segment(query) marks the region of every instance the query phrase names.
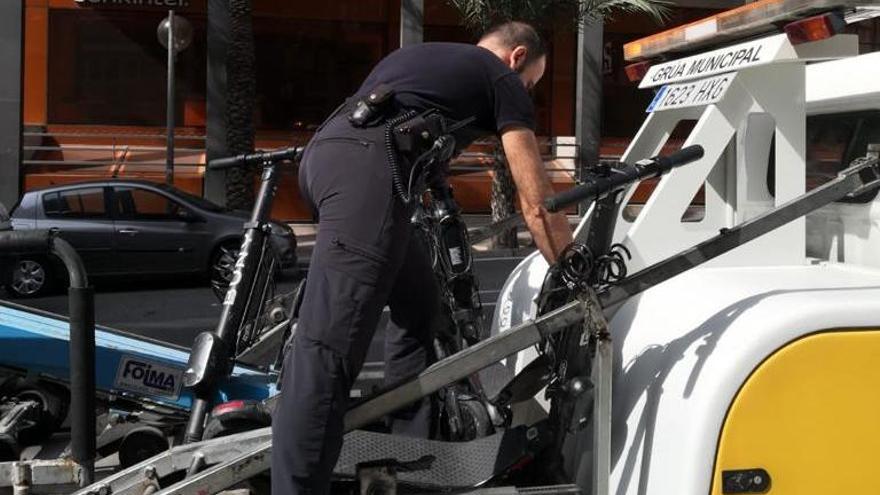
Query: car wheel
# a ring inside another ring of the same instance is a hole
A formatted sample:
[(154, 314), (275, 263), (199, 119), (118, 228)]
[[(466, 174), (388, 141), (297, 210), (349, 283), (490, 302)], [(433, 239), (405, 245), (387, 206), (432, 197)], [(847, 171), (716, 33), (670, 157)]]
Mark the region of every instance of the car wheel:
[(46, 293), (50, 289), (51, 283), (51, 271), (46, 260), (33, 258), (22, 258), (13, 264), (8, 291), (12, 296), (19, 297), (35, 297)]
[(239, 244), (235, 242), (227, 242), (219, 246), (212, 257), (209, 271), (210, 283), (212, 290), (217, 298), (222, 301), (224, 298), (228, 287), (232, 279), (235, 264), (238, 257), (239, 249)]

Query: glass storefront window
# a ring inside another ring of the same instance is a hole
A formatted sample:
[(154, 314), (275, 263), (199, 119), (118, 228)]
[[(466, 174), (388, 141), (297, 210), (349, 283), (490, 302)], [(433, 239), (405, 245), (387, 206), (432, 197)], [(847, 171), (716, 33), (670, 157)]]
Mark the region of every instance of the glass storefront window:
[[(156, 39), (156, 27), (167, 14), (162, 11), (131, 11), (51, 9), (49, 18), (48, 117), (50, 123), (104, 125), (165, 126), (167, 55)], [(205, 92), (205, 42), (204, 19), (188, 14), (187, 18), (193, 25), (195, 32), (194, 41), (188, 49), (178, 55), (176, 67), (177, 95), (177, 120), (181, 123), (184, 102), (188, 100), (203, 100)]]
[(341, 103), (356, 90), (372, 68), (389, 50), (387, 23), (373, 22), (331, 21), (258, 17), (255, 21), (255, 46), (257, 74), (257, 104), (256, 127), (264, 129), (276, 129), (313, 130)]

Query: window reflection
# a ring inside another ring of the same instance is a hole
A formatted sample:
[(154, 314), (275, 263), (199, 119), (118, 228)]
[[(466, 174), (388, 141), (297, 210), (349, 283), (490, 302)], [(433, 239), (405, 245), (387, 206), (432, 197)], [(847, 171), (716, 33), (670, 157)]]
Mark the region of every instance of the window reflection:
[[(162, 11), (50, 10), (48, 82), (48, 116), (51, 123), (70, 124), (164, 126), (166, 93), (166, 53), (156, 39), (156, 27), (166, 14)], [(204, 99), (206, 78), (204, 20), (187, 14), (196, 32), (193, 44), (178, 55), (176, 69), (178, 122), (182, 122), (184, 101)]]

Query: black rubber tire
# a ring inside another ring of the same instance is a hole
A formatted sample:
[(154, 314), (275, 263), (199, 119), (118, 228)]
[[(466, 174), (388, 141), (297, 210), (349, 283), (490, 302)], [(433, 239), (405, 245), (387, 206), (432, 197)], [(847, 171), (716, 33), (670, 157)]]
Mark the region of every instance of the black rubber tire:
[(151, 426), (142, 426), (132, 430), (127, 433), (120, 443), (118, 452), (119, 462), (122, 467), (126, 468), (141, 462), (169, 449), (169, 442), (162, 431), (155, 427)]
[(203, 440), (207, 440), (253, 430), (271, 425), (271, 417), (267, 411), (258, 404), (247, 405), (240, 413), (231, 414), (225, 417), (211, 417), (207, 423), (203, 435)]
[(465, 441), (470, 441), (476, 439), (485, 437), (494, 433), (494, 427), (485, 405), (481, 401), (473, 399), (467, 400), (460, 400), (459, 403), (462, 420), (465, 431)]
[(37, 257), (20, 257), (13, 262), (8, 275), (2, 277), (8, 279), (7, 294), (12, 298), (31, 298), (43, 296), (51, 292), (55, 286), (55, 279), (51, 264), (47, 258)]
[(18, 388), (15, 395), (22, 400), (33, 400), (41, 404), (42, 408), (39, 420), (31, 427), (21, 430), (18, 435), (18, 441), (20, 445), (33, 445), (44, 441), (60, 428), (66, 418), (69, 407), (69, 391), (64, 387), (50, 383), (28, 384), (23, 382)]

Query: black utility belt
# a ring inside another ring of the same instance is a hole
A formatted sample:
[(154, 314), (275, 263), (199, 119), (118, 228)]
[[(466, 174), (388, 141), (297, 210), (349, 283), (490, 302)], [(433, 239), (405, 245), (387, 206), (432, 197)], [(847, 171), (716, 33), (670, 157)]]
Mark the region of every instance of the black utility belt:
[(445, 119), (437, 110), (431, 110), (420, 113), (411, 110), (401, 109), (394, 100), (394, 90), (386, 84), (380, 84), (366, 96), (355, 102), (354, 107), (348, 114), (348, 120), (354, 128), (368, 128), (384, 125), (384, 135), (386, 160), (390, 168), (394, 194), (405, 206), (420, 198), (425, 189), (426, 177), (437, 169), (438, 165), (444, 158), (448, 161), (454, 150), (454, 140), (447, 131)]
[(407, 206), (413, 199), (419, 198), (425, 189), (426, 176), (442, 172), (455, 152), (455, 141), (451, 133), (470, 123), (473, 119), (451, 125), (436, 108), (421, 112), (404, 109), (395, 101), (395, 92), (388, 84), (380, 84), (366, 95), (354, 103), (354, 108), (347, 115), (350, 124), (357, 128), (367, 128), (384, 125), (386, 154), (387, 160), (392, 172), (392, 180), (395, 194)]
[(448, 133), (445, 119), (437, 110), (430, 110), (420, 113), (414, 111), (403, 109), (395, 102), (395, 90), (387, 84), (379, 84), (365, 96), (356, 101), (353, 107), (348, 113), (347, 117), (352, 126), (359, 128), (368, 128), (384, 125), (391, 127), (395, 148), (407, 158), (414, 159), (432, 147), (437, 139)]
[(348, 114), (348, 120), (354, 127), (361, 128), (373, 127), (381, 124), (389, 118), (394, 109), (394, 91), (392, 87), (386, 84), (380, 84), (365, 96), (355, 102), (354, 107)]
[(425, 190), (428, 177), (440, 173), (445, 173), (445, 169), (455, 150), (455, 140), (447, 130), (444, 117), (434, 109), (422, 113), (408, 112), (395, 116), (385, 123), (385, 141), (387, 162), (391, 168), (393, 188), (397, 197), (406, 205), (421, 197)]

